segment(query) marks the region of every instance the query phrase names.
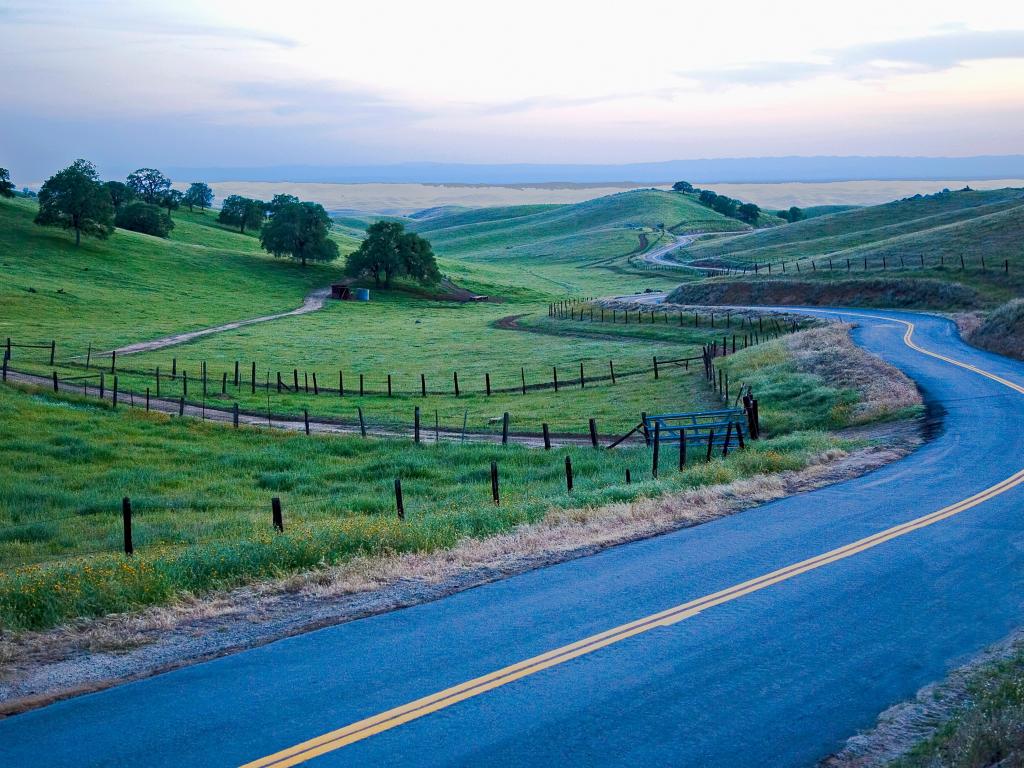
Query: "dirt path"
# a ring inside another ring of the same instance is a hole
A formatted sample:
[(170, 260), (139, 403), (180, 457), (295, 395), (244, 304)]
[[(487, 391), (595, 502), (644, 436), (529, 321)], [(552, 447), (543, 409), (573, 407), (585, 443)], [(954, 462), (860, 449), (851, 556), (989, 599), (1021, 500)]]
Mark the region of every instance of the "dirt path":
[[(280, 319), (285, 317), (302, 315), (322, 309), (330, 295), (330, 287), (316, 289), (307, 296), (301, 306), (289, 311), (232, 322), (218, 326), (169, 336), (149, 341), (127, 345), (113, 350), (119, 355), (127, 355), (156, 350), (185, 343), (200, 337), (237, 329), (249, 325)], [(109, 351), (98, 356), (110, 356)]]

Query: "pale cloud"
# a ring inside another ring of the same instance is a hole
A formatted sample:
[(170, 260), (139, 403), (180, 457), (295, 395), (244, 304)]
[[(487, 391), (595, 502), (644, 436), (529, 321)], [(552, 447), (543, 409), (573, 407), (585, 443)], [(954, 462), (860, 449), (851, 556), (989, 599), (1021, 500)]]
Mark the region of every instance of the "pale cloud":
[(850, 79), (882, 79), (908, 74), (940, 72), (969, 62), (999, 59), (1024, 59), (1024, 30), (977, 31), (964, 29), (958, 25), (956, 29), (942, 34), (862, 44), (839, 50), (823, 52), (813, 61), (761, 61), (739, 66), (679, 72), (684, 78), (708, 87), (723, 87), (731, 85), (760, 85), (789, 83), (826, 76)]

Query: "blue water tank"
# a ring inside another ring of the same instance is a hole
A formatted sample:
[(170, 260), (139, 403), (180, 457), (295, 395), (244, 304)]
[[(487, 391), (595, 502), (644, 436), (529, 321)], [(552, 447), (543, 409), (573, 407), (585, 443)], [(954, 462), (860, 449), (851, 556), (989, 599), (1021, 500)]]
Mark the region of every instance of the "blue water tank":
[(361, 301), (369, 301), (370, 296), (369, 289), (363, 288), (357, 288), (355, 292), (356, 296), (356, 300)]

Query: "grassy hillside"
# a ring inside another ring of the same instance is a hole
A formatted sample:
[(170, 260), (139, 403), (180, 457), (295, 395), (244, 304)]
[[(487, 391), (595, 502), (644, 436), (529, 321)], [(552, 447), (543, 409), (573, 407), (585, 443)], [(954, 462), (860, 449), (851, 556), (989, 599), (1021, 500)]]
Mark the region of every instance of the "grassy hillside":
[[(1024, 189), (1006, 189), (982, 192), (972, 191), (946, 192), (822, 216), (781, 228), (703, 240), (679, 252), (679, 259), (698, 265), (746, 268), (758, 264), (759, 274), (712, 278), (706, 282), (708, 294), (724, 300), (744, 301), (755, 295), (766, 301), (794, 293), (795, 287), (782, 288), (773, 282), (847, 282), (854, 278), (863, 284), (834, 290), (811, 286), (821, 301), (855, 296), (872, 305), (901, 305), (900, 294), (914, 295), (914, 306), (942, 309), (999, 304), (1024, 292), (1024, 251), (1019, 247), (1024, 233)], [(872, 297), (862, 293), (872, 280), (890, 284), (891, 291)], [(697, 285), (688, 285), (681, 291), (694, 301), (702, 292)], [(743, 284), (752, 281), (767, 283), (755, 291)], [(953, 294), (959, 297), (956, 302), (946, 303)], [(940, 287), (951, 283), (949, 290)]]
[(831, 254), (840, 255), (847, 249), (881, 243), (895, 237), (924, 232), (947, 225), (966, 222), (978, 217), (1005, 211), (1024, 205), (1024, 190), (1006, 189), (983, 192), (954, 192), (910, 198), (881, 205), (854, 209), (808, 219), (785, 227), (759, 230), (734, 237), (696, 243), (681, 254), (688, 260), (711, 258), (763, 263), (785, 259)]
[(588, 252), (588, 247), (610, 231), (633, 236), (633, 244), (637, 243), (636, 233), (663, 225), (671, 231), (737, 231), (749, 228), (738, 221), (724, 217), (697, 203), (692, 196), (653, 190), (634, 190), (571, 205), (543, 206), (521, 206), (497, 209), (485, 209), (436, 218), (413, 227), (427, 234), (440, 254), (480, 260), (521, 259), (585, 259), (589, 256), (610, 255), (603, 244)]
[[(297, 307), (310, 290), (328, 283), (340, 274), (340, 264), (299, 266), (289, 260), (275, 259), (261, 251), (256, 236), (242, 235), (217, 225), (213, 214), (176, 212), (172, 237), (167, 240), (117, 229), (107, 242), (84, 237), (78, 249), (69, 233), (34, 225), (35, 204), (26, 200), (0, 201), (0, 335), (35, 340), (57, 338), (78, 350), (90, 343), (99, 348), (109, 348), (143, 338), (149, 338), (252, 316), (255, 311), (276, 312)], [(354, 247), (354, 239), (341, 239), (342, 253)]]

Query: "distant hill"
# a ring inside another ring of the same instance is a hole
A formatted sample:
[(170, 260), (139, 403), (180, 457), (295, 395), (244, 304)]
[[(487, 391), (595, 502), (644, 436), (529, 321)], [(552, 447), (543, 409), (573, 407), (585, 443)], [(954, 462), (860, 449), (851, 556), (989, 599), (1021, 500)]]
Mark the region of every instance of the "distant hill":
[(380, 183), (542, 184), (552, 182), (598, 183), (609, 182), (662, 183), (683, 179), (697, 183), (817, 182), (851, 180), (1001, 179), (1024, 178), (1024, 155), (964, 157), (873, 157), (847, 156), (718, 158), (620, 164), (470, 164), (421, 162), (372, 165), (240, 167), (171, 168), (167, 170), (173, 179), (203, 178), (210, 182), (229, 181)]
[(749, 226), (737, 220), (725, 217), (696, 202), (695, 196), (650, 189), (619, 193), (576, 204), (484, 208), (410, 222), (409, 227), (429, 238), (438, 254), (475, 260), (534, 259), (586, 262), (608, 257), (623, 256), (658, 238), (669, 238), (660, 232), (662, 226), (670, 232), (721, 232), (750, 230)]
[[(745, 270), (740, 274), (723, 275), (680, 287), (673, 296), (678, 301), (722, 303), (806, 303), (839, 306), (898, 306), (944, 309), (990, 306), (1024, 294), (1024, 189), (943, 192), (815, 217), (788, 226), (708, 239), (676, 252), (679, 260), (696, 267), (726, 267)], [(759, 264), (756, 274), (748, 267)]]
[[(1002, 190), (945, 192), (924, 196), (917, 196), (881, 205), (858, 208), (812, 218), (787, 226), (694, 244), (679, 255), (687, 260), (712, 258), (733, 260), (746, 263), (772, 261), (819, 255), (845, 256), (849, 250), (859, 256), (873, 247), (880, 249), (895, 247), (893, 240), (915, 234), (915, 242), (925, 242), (933, 234), (941, 239), (949, 234), (937, 231), (949, 225), (966, 223), (978, 218), (1024, 206), (1024, 189), (1002, 189)], [(984, 245), (980, 242), (964, 246), (975, 249)], [(910, 240), (901, 240), (899, 245), (906, 247)]]

